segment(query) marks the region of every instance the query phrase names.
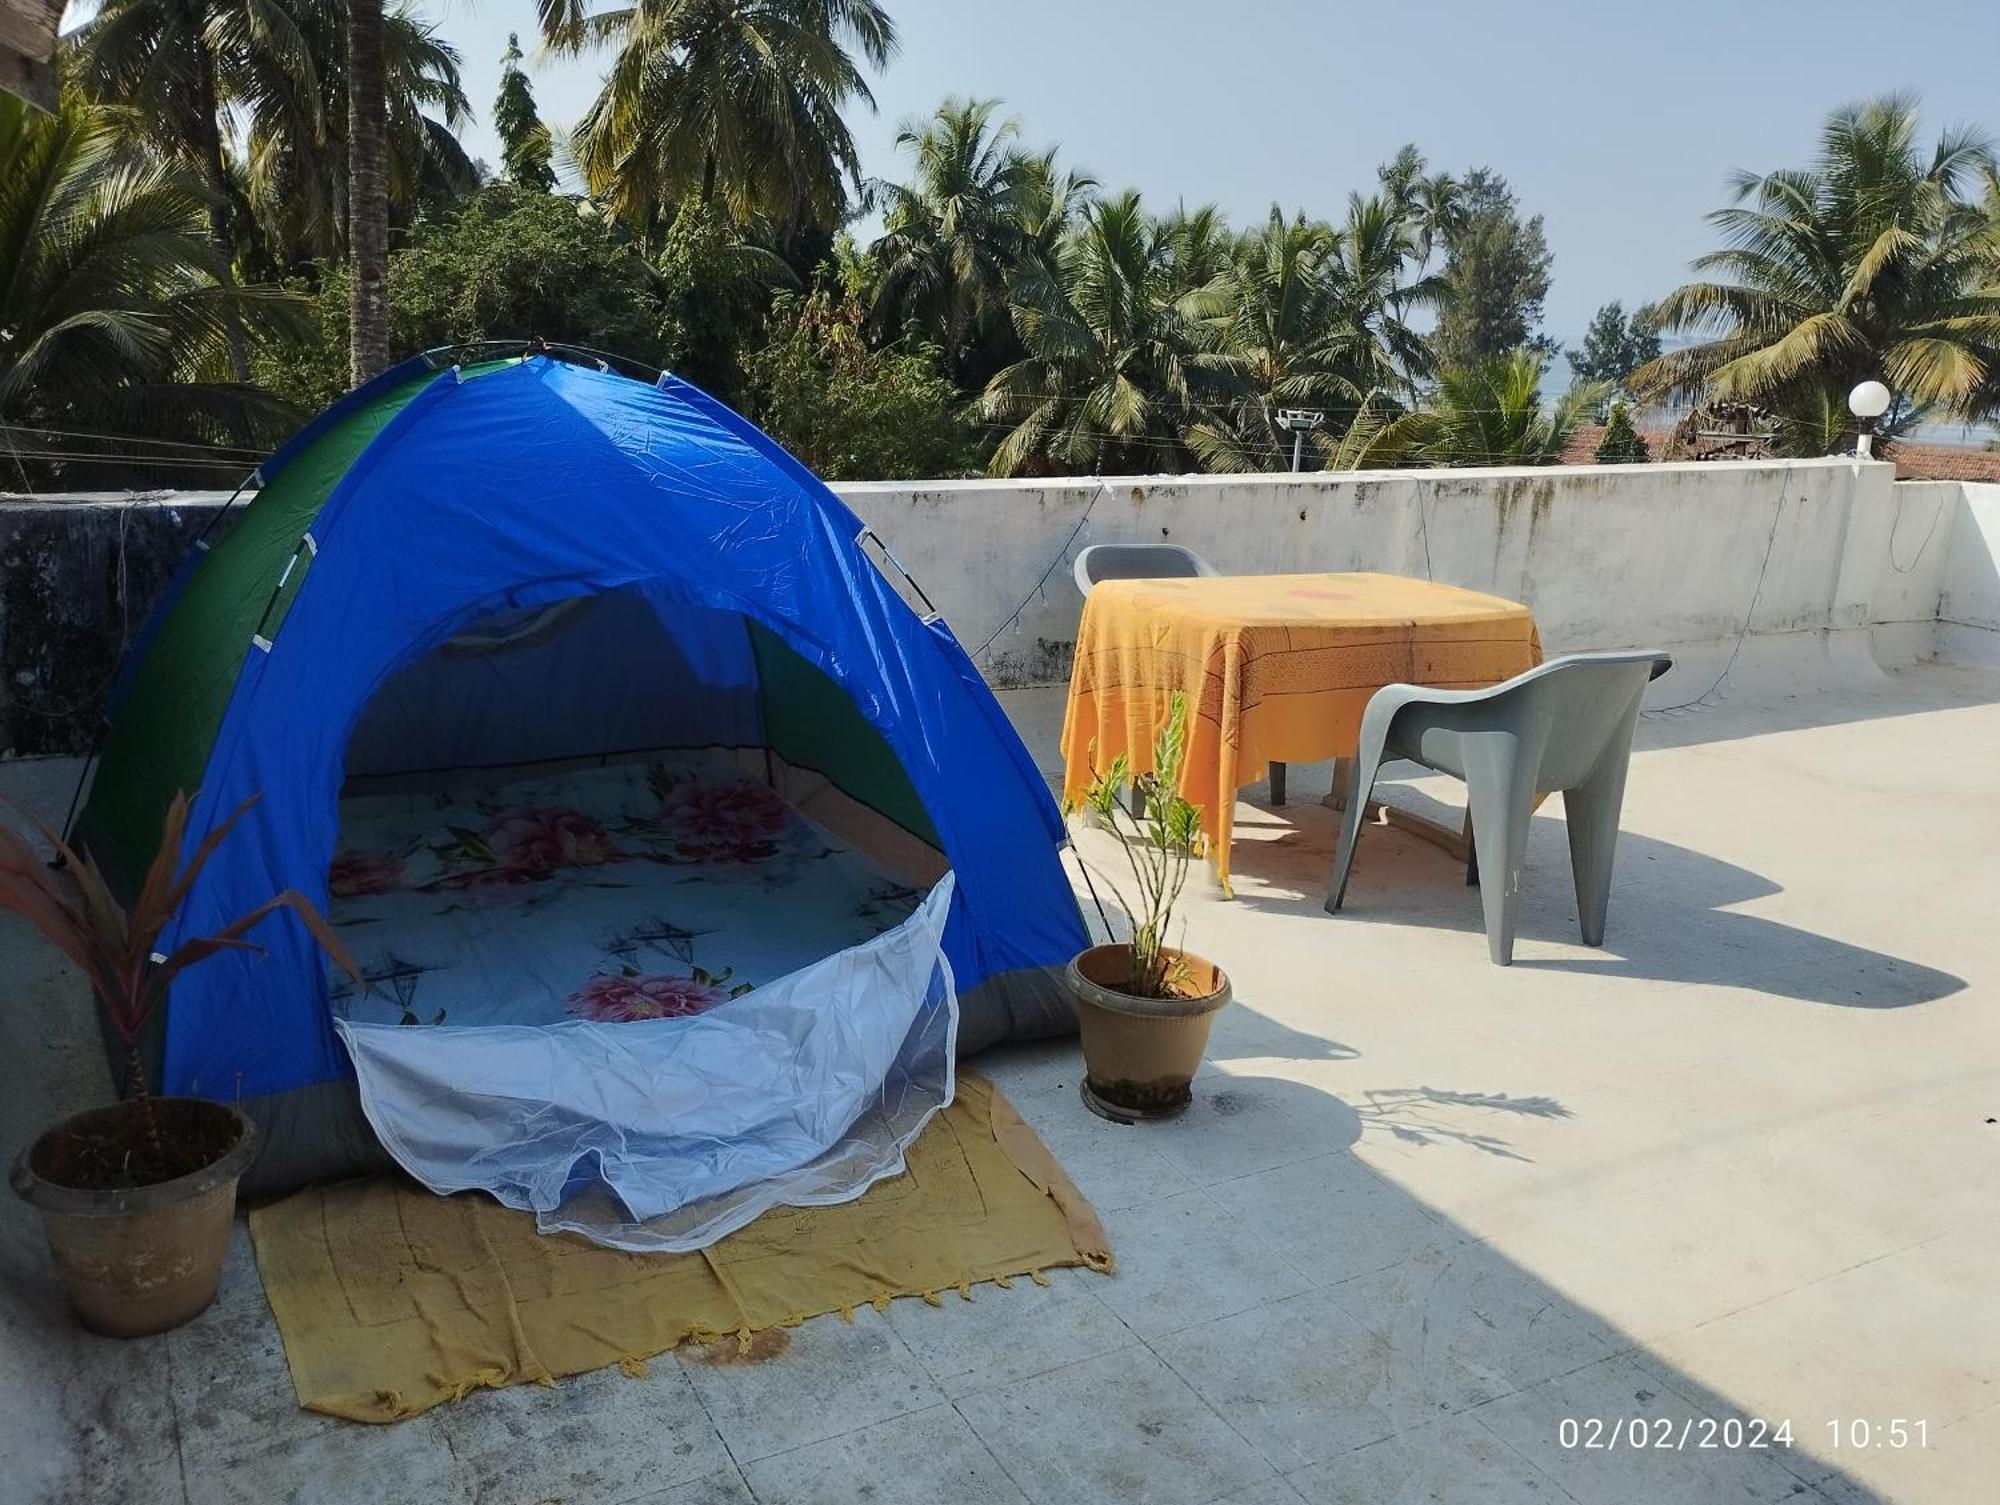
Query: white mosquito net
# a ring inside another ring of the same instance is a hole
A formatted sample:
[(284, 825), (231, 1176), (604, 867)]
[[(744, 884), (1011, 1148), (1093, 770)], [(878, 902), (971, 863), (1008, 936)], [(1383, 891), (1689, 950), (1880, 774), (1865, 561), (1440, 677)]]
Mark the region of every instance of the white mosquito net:
[(405, 1169), (441, 1195), (477, 1188), (536, 1216), (543, 1231), (570, 1230), (626, 1251), (665, 1252), (701, 1248), (776, 1206), (842, 1203), (903, 1168), (905, 1148), (952, 1095), (957, 1002), (941, 939), (954, 883), (948, 873), (909, 918), (894, 928), (697, 1016), (601, 1024), (579, 1019), (534, 1025), (423, 1027), (336, 1021), (356, 1065), (364, 1110), (388, 1150)]

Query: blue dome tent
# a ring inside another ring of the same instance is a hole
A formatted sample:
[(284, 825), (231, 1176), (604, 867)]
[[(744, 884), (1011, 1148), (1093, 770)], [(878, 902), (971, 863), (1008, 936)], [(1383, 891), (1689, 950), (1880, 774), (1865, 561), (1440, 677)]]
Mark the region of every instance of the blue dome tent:
[(778, 1201), (832, 1200), (899, 1166), (902, 1147), (950, 1092), (951, 1054), (1071, 1028), (1059, 968), (1086, 940), (1058, 852), (1064, 828), (1044, 781), (951, 631), (910, 607), (869, 559), (858, 519), (796, 460), (732, 411), (670, 375), (655, 385), (542, 355), (440, 371), (412, 361), (338, 403), (265, 464), (256, 496), (169, 593), (127, 678), (78, 833), (114, 875), (136, 873), (174, 787), (197, 789), (187, 849), (248, 797), (258, 798), (189, 894), (170, 942), (202, 933), (287, 886), (321, 901), (365, 971), (365, 990), (343, 982), (288, 913), (259, 929), (263, 953), (225, 953), (181, 976), (167, 1004), (154, 1072), (160, 1090), (241, 1100), (266, 1133), (253, 1184), (274, 1188), (379, 1159), (378, 1143), (438, 1190), (474, 1186), (629, 1247), (688, 1247)]

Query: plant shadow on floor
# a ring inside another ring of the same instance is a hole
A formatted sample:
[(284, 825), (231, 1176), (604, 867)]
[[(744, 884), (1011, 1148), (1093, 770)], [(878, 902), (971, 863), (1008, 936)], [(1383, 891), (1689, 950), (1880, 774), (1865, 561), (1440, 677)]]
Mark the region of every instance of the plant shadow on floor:
[(1556, 1119), (1572, 1118), (1570, 1110), (1556, 1099), (1543, 1095), (1515, 1096), (1511, 1094), (1455, 1091), (1425, 1087), (1369, 1090), (1356, 1112), (1364, 1129), (1377, 1128), (1401, 1143), (1418, 1146), (1452, 1142), (1502, 1159), (1529, 1160), (1503, 1137), (1453, 1122), (1452, 1110)]
[[(1604, 947), (1582, 948), (1560, 797), (1553, 797), (1533, 817), (1517, 923), (1516, 968), (1724, 986), (1840, 1007), (1886, 1009), (1931, 1002), (1964, 990), (1965, 980), (1938, 969), (1771, 919), (1727, 911), (1726, 907), (1780, 894), (1781, 886), (1750, 870), (1628, 830), (1619, 841)], [(1484, 935), (1480, 893), (1464, 882), (1464, 866), (1447, 852), (1401, 831), (1373, 823), (1364, 827), (1343, 909), (1328, 924), (1383, 925)], [(1282, 913), (1320, 913), (1337, 835), (1337, 812), (1315, 804), (1289, 805), (1265, 818), (1288, 828), (1273, 839), (1239, 841), (1231, 852), (1238, 902)], [(1386, 783), (1378, 788), (1397, 804), (1457, 829), (1463, 812), (1408, 786)], [(1556, 942), (1576, 949), (1566, 956), (1535, 955), (1536, 942)], [(1439, 959), (1459, 942), (1441, 935), (1434, 943)], [(1413, 958), (1424, 942), (1412, 939)]]

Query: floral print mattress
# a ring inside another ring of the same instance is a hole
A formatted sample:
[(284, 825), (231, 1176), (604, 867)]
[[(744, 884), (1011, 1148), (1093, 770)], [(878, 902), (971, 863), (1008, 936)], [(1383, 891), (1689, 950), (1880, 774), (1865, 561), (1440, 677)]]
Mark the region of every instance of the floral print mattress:
[(342, 801), (341, 847), (330, 872), (331, 918), (371, 985), (365, 992), (337, 972), (334, 979), (334, 1011), (354, 1023), (453, 1026), (543, 1024), (571, 1018), (607, 1023), (697, 1015), (904, 922), (924, 895), (799, 815), (729, 754), (578, 769), (436, 792), (352, 795)]

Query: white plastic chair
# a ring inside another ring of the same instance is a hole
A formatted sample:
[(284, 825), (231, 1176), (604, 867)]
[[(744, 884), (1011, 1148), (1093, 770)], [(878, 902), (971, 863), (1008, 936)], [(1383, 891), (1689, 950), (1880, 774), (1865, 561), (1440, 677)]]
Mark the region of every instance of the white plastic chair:
[(1491, 959), (1498, 965), (1511, 965), (1519, 889), (1532, 810), (1538, 793), (1563, 793), (1583, 942), (1601, 945), (1632, 739), (1646, 686), (1672, 666), (1671, 657), (1655, 652), (1577, 654), (1552, 660), (1499, 685), (1476, 691), (1446, 691), (1395, 683), (1377, 691), (1366, 706), (1326, 906), (1328, 913), (1339, 911), (1345, 895), (1369, 795), (1381, 763), (1406, 759), (1465, 780), (1472, 835), (1467, 879), (1479, 881)]

